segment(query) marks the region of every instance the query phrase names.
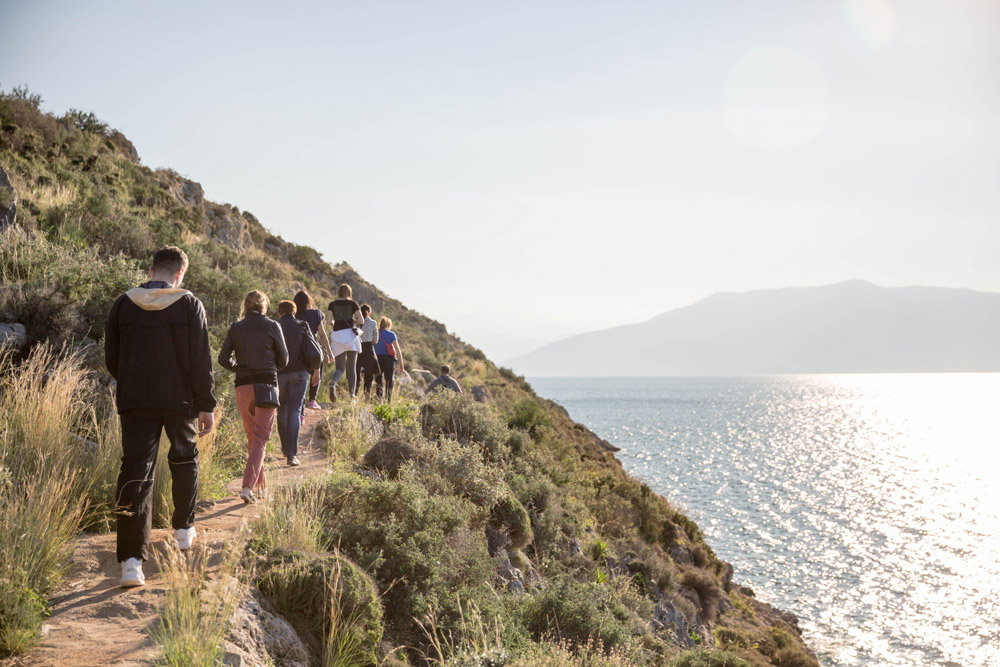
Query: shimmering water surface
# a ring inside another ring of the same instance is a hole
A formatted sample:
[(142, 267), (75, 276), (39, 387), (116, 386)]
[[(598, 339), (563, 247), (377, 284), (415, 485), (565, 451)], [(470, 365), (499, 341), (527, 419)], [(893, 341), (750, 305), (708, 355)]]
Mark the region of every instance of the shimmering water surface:
[(529, 378), (537, 392), (564, 405), (572, 416), (623, 449), (617, 455), (627, 470), (684, 509), (699, 523), (717, 554), (735, 565), (735, 579), (753, 588), (759, 598), (797, 614), (806, 637), (825, 665), (991, 666), (1000, 664), (1000, 374), (789, 376), (737, 378)]

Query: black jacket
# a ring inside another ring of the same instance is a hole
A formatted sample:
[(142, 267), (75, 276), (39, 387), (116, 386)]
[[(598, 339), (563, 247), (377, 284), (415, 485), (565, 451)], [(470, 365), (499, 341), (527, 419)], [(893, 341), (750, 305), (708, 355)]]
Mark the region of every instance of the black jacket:
[(282, 330), (278, 323), (256, 312), (249, 312), (244, 318), (233, 323), (228, 332), (218, 358), (219, 365), (236, 373), (235, 386), (257, 383), (277, 384), (276, 371), (284, 368), (288, 362), (288, 353)]
[(213, 392), (214, 380), (205, 311), (200, 301), (186, 290), (167, 287), (147, 287), (164, 283), (146, 283), (143, 287), (135, 288), (118, 298), (112, 307), (107, 323), (105, 341), (106, 367), (117, 381), (116, 404), (119, 412), (138, 409), (157, 409), (175, 411), (194, 416), (197, 412), (213, 412), (216, 402)]
[(309, 327), (308, 323), (297, 319), (292, 315), (281, 316), (277, 321), (282, 330), (288, 353), (288, 364), (278, 372), (279, 375), (297, 372), (308, 372), (304, 356), (304, 345)]

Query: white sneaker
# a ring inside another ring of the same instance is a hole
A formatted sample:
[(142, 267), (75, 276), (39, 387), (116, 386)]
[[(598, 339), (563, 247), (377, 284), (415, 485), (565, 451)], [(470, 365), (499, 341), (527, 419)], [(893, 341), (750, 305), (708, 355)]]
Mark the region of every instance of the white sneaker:
[(145, 578), (142, 569), (142, 560), (135, 558), (130, 558), (121, 563), (122, 568), (121, 587), (125, 588), (141, 586), (145, 584)]
[(197, 533), (195, 527), (193, 526), (186, 529), (176, 529), (174, 532), (174, 537), (180, 550), (187, 550), (191, 548), (193, 541), (196, 537)]
[(251, 488), (243, 487), (240, 496), (246, 504), (251, 504), (257, 502), (257, 500)]

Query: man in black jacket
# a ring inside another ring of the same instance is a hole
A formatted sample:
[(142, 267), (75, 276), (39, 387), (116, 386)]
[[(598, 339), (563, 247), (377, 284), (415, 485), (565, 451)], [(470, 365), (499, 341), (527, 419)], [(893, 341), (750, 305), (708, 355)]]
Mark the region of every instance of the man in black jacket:
[(117, 557), (122, 566), (122, 587), (143, 585), (142, 561), (146, 559), (151, 528), (152, 485), (161, 431), (165, 430), (170, 446), (168, 458), (172, 479), (174, 535), (180, 549), (189, 549), (196, 533), (193, 525), (198, 479), (198, 452), (195, 437), (208, 434), (214, 428), (214, 382), (205, 311), (200, 301), (181, 286), (189, 261), (183, 250), (170, 246), (155, 252), (149, 281), (119, 297), (111, 308), (106, 331), (105, 347), (107, 368), (117, 381), (116, 401), (121, 423), (123, 454), (116, 495), (118, 510)]

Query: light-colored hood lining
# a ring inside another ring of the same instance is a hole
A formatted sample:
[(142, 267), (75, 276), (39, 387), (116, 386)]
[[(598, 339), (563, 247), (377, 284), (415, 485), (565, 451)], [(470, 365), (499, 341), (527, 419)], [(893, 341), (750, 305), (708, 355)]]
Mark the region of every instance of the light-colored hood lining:
[(172, 305), (185, 296), (192, 293), (190, 291), (180, 288), (155, 288), (151, 289), (138, 287), (127, 290), (126, 294), (133, 303), (142, 309), (148, 311), (157, 311), (165, 309)]

